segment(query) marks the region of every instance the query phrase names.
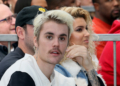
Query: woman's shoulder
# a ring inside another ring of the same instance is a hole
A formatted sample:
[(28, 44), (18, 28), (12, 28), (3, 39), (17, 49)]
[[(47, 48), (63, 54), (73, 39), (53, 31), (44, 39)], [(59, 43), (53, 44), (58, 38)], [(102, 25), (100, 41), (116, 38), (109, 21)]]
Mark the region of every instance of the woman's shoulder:
[(58, 72), (67, 77), (71, 77), (71, 74), (61, 65), (60, 64), (56, 64), (56, 65), (54, 69)]

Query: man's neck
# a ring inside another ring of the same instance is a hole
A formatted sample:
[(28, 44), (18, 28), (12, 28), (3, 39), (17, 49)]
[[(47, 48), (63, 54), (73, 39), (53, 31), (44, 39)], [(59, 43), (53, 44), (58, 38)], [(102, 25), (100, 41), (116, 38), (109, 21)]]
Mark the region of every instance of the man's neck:
[(33, 53), (32, 50), (28, 49), (24, 43), (19, 41), (18, 42), (18, 47), (25, 53), (32, 55), (34, 55), (34, 51)]
[(97, 18), (110, 25), (112, 25), (113, 21), (112, 19), (108, 19), (97, 13), (95, 13), (95, 17)]
[(34, 59), (35, 58), (37, 63), (39, 67), (42, 72), (49, 80), (50, 82), (50, 77), (52, 74), (54, 70), (55, 65), (51, 64), (48, 63), (42, 60), (37, 56), (39, 55), (34, 55)]

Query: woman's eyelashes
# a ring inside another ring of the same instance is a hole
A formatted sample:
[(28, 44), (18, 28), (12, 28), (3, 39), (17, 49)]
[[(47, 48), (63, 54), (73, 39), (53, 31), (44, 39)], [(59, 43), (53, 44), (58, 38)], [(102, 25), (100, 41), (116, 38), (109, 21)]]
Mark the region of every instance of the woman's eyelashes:
[(83, 32), (82, 31), (84, 27), (82, 26), (78, 26), (80, 27), (77, 27), (75, 31), (79, 32)]

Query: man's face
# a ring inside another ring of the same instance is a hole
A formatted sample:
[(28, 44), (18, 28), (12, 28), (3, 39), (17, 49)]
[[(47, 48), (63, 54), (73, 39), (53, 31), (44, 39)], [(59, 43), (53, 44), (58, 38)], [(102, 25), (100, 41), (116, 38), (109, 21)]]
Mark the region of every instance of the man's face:
[(63, 6), (75, 6), (75, 0), (65, 0), (60, 4)]
[(12, 9), (14, 10), (17, 0), (10, 0), (10, 4), (12, 5)]
[(25, 36), (25, 40), (24, 40), (26, 47), (30, 50), (32, 55), (34, 54), (34, 47), (33, 49), (34, 44), (33, 41), (34, 35), (33, 31), (34, 33), (33, 26), (34, 25), (31, 25), (27, 24), (26, 27)]
[(114, 20), (115, 19), (119, 17), (120, 13), (120, 0), (99, 0), (99, 10), (98, 10), (100, 14), (101, 15), (105, 18)]
[(92, 1), (93, 0), (81, 0), (81, 6), (93, 6)]
[(41, 6), (45, 8), (47, 7), (47, 3), (46, 0), (32, 0), (31, 5), (36, 5)]
[(73, 6), (80, 7), (81, 1), (79, 0), (64, 0), (61, 4), (61, 6)]
[[(12, 17), (12, 19), (11, 23), (6, 21), (1, 21), (0, 24), (0, 34), (16, 34), (15, 31), (15, 23), (16, 19)], [(0, 20), (4, 19), (12, 15), (13, 15), (13, 14), (8, 7), (4, 6), (5, 5), (0, 5), (0, 8), (3, 8), (1, 9), (0, 10)]]
[(49, 64), (53, 64), (54, 65), (60, 62), (60, 61), (63, 57), (67, 47), (68, 41), (68, 28), (66, 24), (59, 24), (53, 21), (49, 21), (45, 23), (44, 23), (41, 31), (40, 32), (38, 44), (39, 45), (35, 47), (38, 47), (35, 49), (38, 49), (39, 59), (44, 62)]

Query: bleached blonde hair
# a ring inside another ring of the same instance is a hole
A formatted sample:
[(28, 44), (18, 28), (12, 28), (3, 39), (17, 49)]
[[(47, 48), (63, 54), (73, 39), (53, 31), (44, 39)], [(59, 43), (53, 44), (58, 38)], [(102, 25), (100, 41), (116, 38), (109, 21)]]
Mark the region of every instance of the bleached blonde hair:
[[(91, 57), (91, 62), (92, 60), (92, 56), (90, 55), (95, 55), (95, 45), (93, 41), (94, 37), (93, 39), (93, 34), (95, 34), (92, 29), (93, 29), (92, 26), (92, 20), (89, 14), (89, 12), (79, 7), (62, 7), (61, 10), (62, 10), (69, 13), (70, 14), (75, 18), (79, 18), (79, 17), (84, 19), (86, 21), (89, 34), (90, 34), (89, 38), (89, 42), (88, 47), (89, 57)], [(61, 60), (60, 64), (61, 63), (65, 60), (66, 60), (66, 57), (65, 57)], [(93, 61), (94, 68), (95, 67), (96, 68), (97, 67)]]
[(34, 20), (33, 24), (34, 26), (34, 34), (37, 38), (38, 41), (39, 37), (40, 31), (42, 28), (42, 26), (45, 22), (50, 21), (51, 21), (51, 20), (56, 22), (57, 23), (66, 24), (68, 26), (69, 32), (69, 39), (71, 35), (71, 34), (73, 31), (73, 24), (74, 18), (68, 13), (64, 11), (60, 10), (50, 10), (52, 11), (48, 11), (38, 15), (36, 17)]

